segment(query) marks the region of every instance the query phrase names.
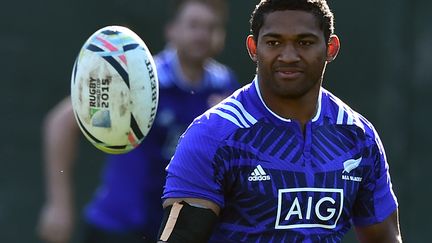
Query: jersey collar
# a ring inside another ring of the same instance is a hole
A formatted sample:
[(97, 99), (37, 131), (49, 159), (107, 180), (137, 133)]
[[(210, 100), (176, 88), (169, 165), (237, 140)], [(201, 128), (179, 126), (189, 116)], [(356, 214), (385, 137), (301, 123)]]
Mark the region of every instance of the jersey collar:
[[(259, 99), (259, 103), (263, 106), (266, 111), (272, 115), (276, 119), (285, 123), (288, 122), (292, 122), (292, 120), (290, 119), (284, 118), (280, 116), (271, 110), (265, 103), (262, 97), (260, 89), (259, 90), (258, 79), (256, 75), (253, 81), (252, 80), (252, 85)], [(318, 98), (318, 103), (317, 110), (314, 116), (311, 120), (312, 123), (315, 123), (319, 121), (321, 116), (324, 109), (323, 104), (323, 99), (322, 92), (323, 94), (323, 89), (321, 86)]]

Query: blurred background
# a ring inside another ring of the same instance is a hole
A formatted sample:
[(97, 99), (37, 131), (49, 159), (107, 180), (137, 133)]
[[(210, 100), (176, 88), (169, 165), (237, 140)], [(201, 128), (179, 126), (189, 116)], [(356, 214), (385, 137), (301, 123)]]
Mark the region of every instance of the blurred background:
[[(17, 0), (5, 2), (0, 10), (0, 50), (1, 90), (0, 103), (2, 108), (0, 123), (1, 127), (0, 166), (0, 243), (37, 243), (34, 228), (44, 196), (41, 148), (41, 126), (45, 113), (70, 91), (70, 74), (74, 59), (85, 40), (95, 31), (103, 26), (116, 24), (127, 26), (139, 34), (153, 53), (159, 52), (164, 46), (163, 30), (166, 13), (166, 0), (129, 0), (117, 1), (52, 0), (30, 1)], [(428, 205), (432, 198), (432, 191), (429, 180), (432, 172), (432, 160), (430, 154), (432, 127), (427, 124), (432, 118), (428, 97), (432, 94), (432, 28), (431, 1), (422, 0), (345, 1), (328, 0), (336, 16), (336, 32), (341, 39), (342, 49), (336, 61), (328, 66), (324, 86), (367, 117), (376, 127), (385, 145), (395, 192), (399, 199), (402, 234), (406, 242), (428, 242), (432, 216)], [(218, 59), (232, 68), (244, 84), (254, 77), (254, 65), (249, 59), (244, 44), (249, 27), (248, 22), (250, 13), (259, 0), (230, 1), (230, 15), (226, 47)], [(98, 181), (103, 153), (95, 149), (82, 136), (81, 153), (75, 175), (78, 186), (75, 191), (79, 214), (85, 202), (89, 200)], [(351, 233), (344, 242), (355, 242)]]

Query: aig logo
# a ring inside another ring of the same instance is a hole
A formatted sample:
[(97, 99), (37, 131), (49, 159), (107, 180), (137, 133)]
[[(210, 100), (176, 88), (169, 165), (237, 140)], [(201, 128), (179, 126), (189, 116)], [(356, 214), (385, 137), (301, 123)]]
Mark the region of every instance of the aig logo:
[(279, 189), (278, 194), (278, 205), (277, 216), (275, 225), (275, 229), (313, 228), (322, 228), (331, 229), (335, 228), (342, 212), (343, 206), (343, 189), (323, 188), (294, 188), (292, 189)]

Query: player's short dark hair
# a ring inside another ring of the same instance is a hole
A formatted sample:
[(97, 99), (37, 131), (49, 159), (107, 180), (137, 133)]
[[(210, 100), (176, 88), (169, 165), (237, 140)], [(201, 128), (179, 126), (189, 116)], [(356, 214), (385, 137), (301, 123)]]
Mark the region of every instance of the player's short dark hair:
[(169, 9), (168, 10), (168, 18), (170, 21), (174, 21), (184, 6), (188, 3), (201, 3), (206, 5), (216, 12), (217, 15), (219, 16), (222, 23), (225, 23), (228, 17), (228, 7), (226, 1), (227, 0), (171, 0)]
[(316, 18), (318, 22), (321, 29), (324, 33), (324, 39), (329, 41), (330, 35), (334, 33), (334, 18), (333, 14), (328, 5), (326, 0), (262, 0), (256, 7), (251, 16), (250, 23), (250, 30), (255, 40), (257, 41), (261, 27), (263, 26), (266, 14), (276, 11), (293, 10), (298, 10), (308, 12), (313, 14)]

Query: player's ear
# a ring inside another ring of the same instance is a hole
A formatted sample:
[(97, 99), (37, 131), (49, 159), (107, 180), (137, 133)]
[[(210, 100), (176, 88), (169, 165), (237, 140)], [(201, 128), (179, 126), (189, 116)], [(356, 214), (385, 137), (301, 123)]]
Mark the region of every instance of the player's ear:
[(257, 47), (256, 42), (253, 36), (252, 35), (248, 35), (246, 40), (246, 44), (249, 55), (251, 59), (255, 62), (257, 61), (256, 52)]
[(327, 56), (326, 60), (329, 62), (333, 61), (337, 56), (340, 49), (340, 41), (337, 35), (331, 35), (329, 39), (329, 41), (327, 45)]

